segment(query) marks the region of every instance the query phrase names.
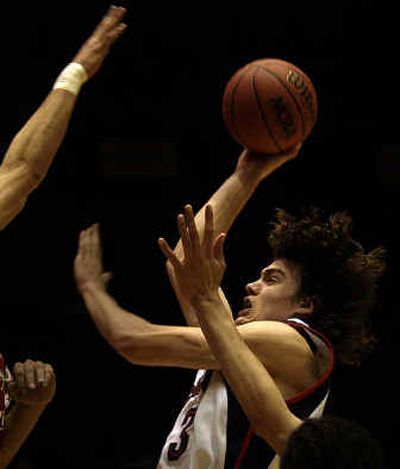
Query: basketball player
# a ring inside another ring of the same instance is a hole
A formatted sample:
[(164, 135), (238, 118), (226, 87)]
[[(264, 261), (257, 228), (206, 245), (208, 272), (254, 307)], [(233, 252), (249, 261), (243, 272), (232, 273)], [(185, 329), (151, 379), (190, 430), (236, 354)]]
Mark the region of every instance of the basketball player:
[[(378, 279), (383, 270), (382, 250), (378, 249), (368, 253), (351, 238), (349, 230), (350, 218), (341, 213), (325, 221), (317, 211), (299, 220), (280, 211), (270, 241), (273, 248), (273, 261), (262, 270), (259, 279), (246, 286), (245, 307), (237, 314), (235, 322), (240, 335), (270, 373), (291, 409), (300, 418), (321, 415), (327, 398), (329, 378), (332, 370), (334, 349), (339, 360), (348, 363), (358, 363), (368, 347), (367, 316), (374, 305)], [(99, 226), (94, 225), (81, 233), (74, 269), (77, 286), (98, 329), (108, 343), (120, 354), (133, 364), (181, 367), (199, 369), (189, 396), (162, 451), (159, 467), (203, 468), (264, 467), (275, 457), (262, 439), (254, 436), (245, 417), (219, 372), (219, 364), (213, 355), (201, 331), (194, 307), (176, 282), (171, 264), (167, 264), (169, 274), (188, 324), (184, 327), (157, 325), (121, 308), (107, 292), (108, 274), (102, 268)], [(214, 208), (215, 232), (227, 232), (261, 181), (298, 154), (298, 147), (286, 154), (266, 156), (243, 151), (235, 170), (210, 199), (209, 203)], [(200, 240), (204, 237), (204, 208), (195, 216)], [(175, 252), (179, 260), (183, 257), (182, 243), (178, 243)], [(181, 234), (185, 243), (185, 231), (180, 217)], [(221, 289), (222, 302), (229, 308)], [(312, 328), (305, 323), (306, 317)]]
[(270, 374), (245, 343), (218, 291), (226, 268), (223, 250), (225, 235), (214, 233), (212, 206), (208, 205), (205, 212), (206, 224), (203, 241), (200, 245), (191, 207), (187, 208), (185, 215), (179, 216), (179, 229), (183, 239), (184, 257), (180, 260), (164, 240), (160, 239), (160, 246), (172, 265), (177, 284), (190, 302), (197, 314), (201, 328), (214, 355), (218, 360), (225, 378), (234, 392), (251, 423), (253, 429), (259, 435), (281, 456), (280, 465), (277, 457), (271, 466), (283, 469), (318, 468), (359, 468), (380, 469), (384, 466), (380, 448), (368, 432), (356, 423), (333, 417), (308, 420), (304, 423), (290, 411)]
[[(127, 9), (112, 5), (92, 34), (82, 46), (70, 64), (61, 72), (48, 96), (15, 137), (11, 143), (0, 166), (0, 229), (4, 229), (24, 207), (29, 196), (38, 186), (44, 178), (65, 135), (80, 89), (84, 82), (95, 75), (100, 68), (111, 46), (123, 32), (126, 26), (122, 21)], [(51, 366), (37, 361), (28, 360), (23, 363), (16, 363), (13, 369), (14, 377), (9, 373), (0, 354), (0, 467), (5, 467), (12, 459), (32, 429), (46, 405), (51, 399), (55, 390), (55, 377)], [(8, 397), (14, 398), (16, 402), (9, 414), (5, 415)], [(11, 381), (8, 386), (9, 396), (6, 387), (7, 381)]]

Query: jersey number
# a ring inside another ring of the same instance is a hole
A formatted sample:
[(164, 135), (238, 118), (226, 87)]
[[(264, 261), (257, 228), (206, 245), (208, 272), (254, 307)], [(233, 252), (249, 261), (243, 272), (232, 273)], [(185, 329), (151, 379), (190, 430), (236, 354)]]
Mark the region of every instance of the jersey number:
[(192, 425), (197, 411), (197, 407), (190, 409), (186, 414), (183, 420), (182, 425), (183, 425), (182, 430), (179, 436), (181, 442), (177, 443), (171, 443), (168, 448), (168, 459), (171, 461), (177, 460), (185, 451), (188, 445), (189, 435), (187, 431)]

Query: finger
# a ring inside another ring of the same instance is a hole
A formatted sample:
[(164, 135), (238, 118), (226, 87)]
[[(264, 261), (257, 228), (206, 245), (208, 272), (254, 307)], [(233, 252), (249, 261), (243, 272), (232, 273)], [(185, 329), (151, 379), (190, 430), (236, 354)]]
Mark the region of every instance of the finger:
[(127, 10), (123, 7), (119, 7), (112, 5), (108, 10), (99, 23), (95, 29), (92, 35), (104, 35), (109, 31), (117, 24), (122, 20), (125, 15)]
[(93, 226), (92, 233), (92, 237), (93, 249), (96, 255), (100, 258), (101, 258), (102, 254), (102, 248), (100, 234), (100, 227), (98, 223), (95, 223)]
[(195, 224), (193, 211), (192, 207), (190, 204), (186, 205), (184, 210), (185, 212), (185, 220), (187, 228), (189, 233), (190, 241), (191, 244), (193, 249), (199, 253), (200, 248), (200, 244), (199, 237), (196, 225)]
[(36, 382), (35, 371), (34, 362), (31, 360), (27, 360), (24, 364), (24, 374), (26, 387), (29, 389), (36, 389)]
[(48, 364), (45, 364), (44, 367), (44, 387), (47, 387), (50, 383), (55, 377), (54, 370), (52, 366)]
[(13, 368), (14, 379), (16, 384), (16, 385), (19, 389), (23, 389), (26, 387), (25, 380), (24, 369), (24, 365), (20, 362), (16, 362)]
[(87, 233), (87, 253), (90, 257), (92, 259), (97, 256), (98, 252), (98, 239), (96, 239), (96, 231), (95, 224), (93, 224), (88, 228)]
[(181, 263), (167, 242), (164, 238), (159, 238), (158, 240), (158, 244), (160, 248), (160, 249), (166, 257), (171, 263), (175, 269), (178, 269), (182, 267)]
[(184, 214), (178, 214), (177, 219), (177, 225), (180, 238), (182, 245), (185, 258), (189, 258), (191, 255), (191, 244), (188, 231), (186, 226)]
[(90, 244), (89, 240), (90, 234), (89, 229), (86, 229), (81, 231), (80, 238), (80, 254), (82, 255), (83, 259), (86, 259), (90, 252)]
[(203, 242), (205, 255), (208, 259), (212, 257), (213, 250), (214, 232), (213, 211), (211, 205), (207, 205), (205, 209), (205, 216), (204, 237)]
[(44, 387), (45, 377), (45, 370), (44, 363), (40, 361), (37, 361), (34, 365), (34, 371), (36, 384), (40, 387)]
[(109, 45), (111, 45), (123, 34), (127, 27), (127, 24), (125, 23), (120, 23), (110, 32), (108, 33)]
[(222, 264), (225, 265), (225, 261), (223, 249), (224, 247), (224, 243), (226, 238), (226, 234), (224, 233), (220, 233), (216, 238), (213, 245), (213, 255), (217, 261), (218, 261)]
[(107, 285), (109, 281), (110, 281), (113, 276), (113, 273), (111, 272), (104, 272), (101, 276), (104, 283)]

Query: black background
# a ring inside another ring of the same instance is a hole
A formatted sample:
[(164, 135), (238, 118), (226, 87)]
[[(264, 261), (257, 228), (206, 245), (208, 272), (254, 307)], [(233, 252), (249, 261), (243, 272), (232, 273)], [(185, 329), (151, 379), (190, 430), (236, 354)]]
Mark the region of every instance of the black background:
[[(332, 210), (347, 209), (355, 219), (355, 235), (370, 249), (383, 242), (388, 248), (388, 271), (382, 286), (382, 302), (375, 326), (381, 341), (377, 350), (359, 370), (338, 370), (329, 407), (336, 414), (358, 420), (378, 438), (385, 452), (388, 467), (396, 467), (395, 457), (397, 416), (395, 388), (398, 354), (398, 247), (397, 208), (400, 189), (400, 137), (397, 15), (388, 2), (342, 0), (312, 6), (305, 2), (246, 2), (236, 5), (224, 0), (218, 2), (136, 2), (129, 7), (127, 32), (114, 47), (100, 73), (82, 90), (67, 136), (45, 181), (30, 199), (25, 211), (1, 234), (1, 349), (9, 364), (31, 357), (53, 363), (58, 377), (58, 394), (12, 465), (16, 468), (154, 468), (165, 438), (184, 399), (194, 372), (176, 369), (144, 368), (127, 364), (101, 338), (85, 310), (73, 285), (72, 266), (79, 230), (98, 220), (101, 225), (106, 267), (115, 272), (110, 291), (122, 306), (158, 324), (184, 324), (164, 271), (164, 260), (155, 243), (160, 234), (175, 242), (175, 214), (189, 201), (197, 209), (233, 170), (240, 150), (225, 130), (220, 110), (224, 85), (235, 70), (253, 59), (278, 56), (299, 65), (312, 79), (319, 93), (319, 119), (299, 158), (277, 172), (260, 187), (230, 233), (226, 248), (228, 268), (224, 285), (234, 308), (241, 304), (244, 283), (254, 279), (266, 258), (265, 232), (274, 207), (295, 208), (308, 201)], [(0, 33), (2, 47), (0, 147), (3, 154), (17, 131), (45, 97), (59, 72), (72, 57), (108, 6), (104, 1), (71, 2), (49, 6), (39, 3), (3, 5)]]

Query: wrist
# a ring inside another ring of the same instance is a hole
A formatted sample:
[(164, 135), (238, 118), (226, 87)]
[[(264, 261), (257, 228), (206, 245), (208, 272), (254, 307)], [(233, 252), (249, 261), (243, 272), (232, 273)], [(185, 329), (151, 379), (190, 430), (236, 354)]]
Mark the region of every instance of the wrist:
[(15, 402), (14, 407), (17, 408), (22, 411), (29, 411), (42, 412), (47, 406), (51, 401), (52, 400), (46, 401), (39, 401), (41, 402), (35, 401), (30, 402), (28, 401), (23, 401), (15, 400)]
[(206, 310), (211, 307), (217, 305), (221, 303), (221, 298), (220, 298), (218, 290), (212, 291), (197, 293), (191, 296), (190, 301), (191, 305), (197, 309)]
[(262, 180), (270, 174), (261, 173), (259, 169), (254, 167), (252, 164), (247, 166), (240, 166), (235, 169), (234, 174), (241, 182), (244, 185), (252, 190), (255, 190)]
[(71, 62), (63, 69), (57, 78), (53, 86), (53, 89), (62, 89), (71, 93), (76, 96), (78, 95), (83, 84), (87, 81), (88, 77), (87, 73), (84, 67), (80, 64), (75, 62)]
[(106, 290), (104, 283), (100, 280), (90, 280), (78, 283), (78, 289), (82, 295), (89, 294), (93, 292), (98, 292), (100, 291), (105, 292)]

